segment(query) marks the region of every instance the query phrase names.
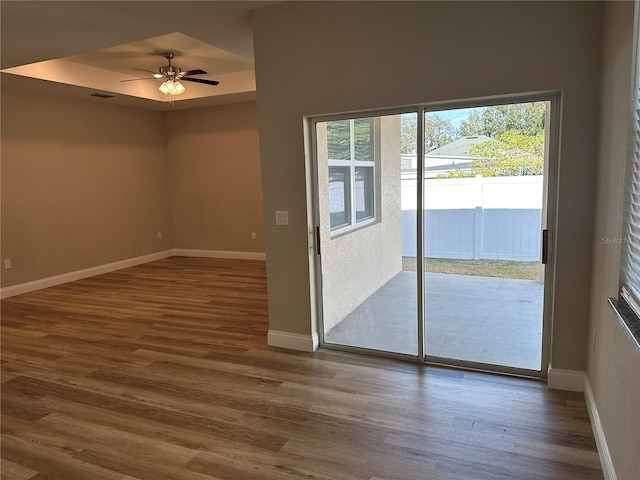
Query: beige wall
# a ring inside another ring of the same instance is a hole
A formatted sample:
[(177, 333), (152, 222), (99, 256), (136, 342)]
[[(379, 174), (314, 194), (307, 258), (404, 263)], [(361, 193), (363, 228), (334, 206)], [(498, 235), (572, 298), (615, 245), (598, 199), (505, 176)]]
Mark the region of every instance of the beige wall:
[[(303, 116), (437, 101), (554, 90), (563, 92), (558, 198), (557, 261), (554, 282), (552, 361), (556, 369), (585, 370), (591, 263), (597, 139), (599, 73), (602, 5), (594, 2), (286, 2), (253, 11), (259, 119), (271, 329), (306, 335), (312, 334), (312, 293), (309, 280), (309, 226), (306, 203), (303, 133)], [(276, 209), (290, 210), (290, 227), (276, 228), (271, 220)]]
[[(1, 270), (3, 287), (18, 284), (173, 248), (257, 252), (264, 252), (261, 200), (260, 166), (255, 102), (202, 109), (161, 113), (49, 95), (30, 93), (2, 88), (2, 225), (2, 259), (11, 258), (13, 269)], [(157, 239), (157, 232), (162, 232), (162, 240)], [(258, 239), (250, 239), (255, 230)]]
[[(255, 102), (179, 111), (164, 113), (164, 120), (171, 201), (171, 217), (175, 248), (254, 252), (264, 252), (264, 238), (258, 133)], [(256, 240), (252, 240), (250, 232), (256, 232)]]
[(340, 322), (360, 304), (402, 270), (401, 216), (400, 133), (400, 115), (375, 119), (375, 137), (376, 167), (380, 172), (380, 182), (376, 184), (376, 191), (380, 193), (378, 207), (378, 222), (354, 231), (331, 238), (330, 225), (326, 123), (318, 124), (318, 184), (321, 224), (323, 313), (324, 331), (328, 331)]
[(640, 467), (640, 418), (637, 413), (640, 402), (640, 351), (636, 350), (607, 301), (608, 297), (617, 297), (619, 272), (620, 244), (603, 242), (603, 238), (620, 238), (622, 234), (622, 219), (624, 182), (632, 63), (633, 2), (612, 2), (605, 5), (600, 130), (596, 219), (594, 236), (593, 273), (590, 333), (596, 331), (595, 350), (591, 336), (588, 346), (588, 368), (587, 372), (618, 479), (637, 478)]
[[(169, 202), (164, 159), (161, 114), (85, 101), (3, 89), (1, 110), (2, 196), (1, 238), (3, 259), (11, 258), (13, 269), (1, 271), (3, 287), (164, 250), (172, 246), (168, 208)], [(161, 241), (157, 239), (157, 231), (164, 233)]]

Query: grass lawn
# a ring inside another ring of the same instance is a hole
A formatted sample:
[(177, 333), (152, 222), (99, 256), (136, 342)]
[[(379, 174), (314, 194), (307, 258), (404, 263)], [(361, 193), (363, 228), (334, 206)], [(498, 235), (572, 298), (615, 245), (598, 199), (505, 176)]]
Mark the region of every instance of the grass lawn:
[[(425, 258), (425, 268), (426, 272), (481, 276), (517, 279), (538, 280), (540, 269), (540, 262), (523, 262), (499, 260), (473, 260), (441, 259)], [(416, 257), (403, 257), (403, 270), (408, 271), (416, 271)]]

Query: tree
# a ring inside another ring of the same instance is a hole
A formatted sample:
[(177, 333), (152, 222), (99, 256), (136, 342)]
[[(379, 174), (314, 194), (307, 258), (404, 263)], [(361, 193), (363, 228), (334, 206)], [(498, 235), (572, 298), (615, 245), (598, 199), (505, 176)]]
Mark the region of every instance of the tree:
[(475, 109), (470, 112), (467, 120), (463, 120), (460, 125), (460, 132), (462, 136), (485, 135), (494, 138), (499, 135), (513, 130), (529, 136), (535, 136), (544, 133), (546, 106), (541, 102), (529, 103), (491, 106), (483, 109)]
[(450, 120), (444, 119), (436, 114), (426, 114), (424, 124), (425, 136), (425, 148), (427, 152), (441, 147), (453, 141), (457, 136), (457, 131)]
[(467, 120), (462, 120), (460, 124), (459, 131), (460, 135), (463, 137), (479, 135), (487, 135), (486, 131), (485, 122), (483, 116), (483, 110), (474, 109), (469, 112)]
[(462, 136), (486, 135), (492, 139), (483, 143), (471, 145), (469, 153), (478, 160), (472, 161), (470, 170), (459, 170), (450, 172), (444, 177), (470, 177), (478, 175), (489, 176), (505, 176), (538, 175), (542, 174), (544, 165), (544, 137), (546, 106), (543, 102), (491, 106), (481, 109), (473, 109), (466, 120), (462, 120), (459, 131)]
[(447, 178), (456, 178), (473, 177), (479, 174), (486, 177), (505, 176), (542, 175), (544, 166), (544, 133), (539, 133), (535, 135), (526, 135), (517, 130), (509, 130), (488, 141), (470, 146), (470, 155), (478, 158), (471, 163), (471, 170), (454, 170), (443, 176)]
[[(457, 136), (457, 132), (451, 121), (442, 118), (436, 114), (426, 114), (424, 123), (426, 152), (445, 145), (453, 141)], [(417, 130), (417, 117), (414, 113), (401, 116), (401, 152), (407, 154), (416, 154)]]
[(530, 135), (523, 134), (517, 130), (508, 130), (490, 141), (470, 146), (470, 155), (481, 158), (471, 164), (476, 168), (476, 173), (485, 176), (508, 176), (539, 175), (543, 174), (544, 160), (544, 134)]
[(407, 114), (401, 116), (401, 153), (406, 154), (416, 154), (417, 142), (417, 121), (416, 114)]

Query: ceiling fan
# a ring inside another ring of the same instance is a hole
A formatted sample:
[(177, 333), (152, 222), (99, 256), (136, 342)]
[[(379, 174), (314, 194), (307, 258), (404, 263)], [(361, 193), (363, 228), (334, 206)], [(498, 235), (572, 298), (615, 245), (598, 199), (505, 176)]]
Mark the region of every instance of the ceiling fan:
[(179, 67), (172, 65), (171, 61), (174, 57), (174, 52), (165, 52), (161, 55), (168, 60), (168, 65), (159, 67), (158, 72), (142, 69), (133, 69), (154, 74), (150, 77), (120, 80), (123, 82), (152, 79), (165, 79), (159, 89), (162, 92), (168, 95), (179, 95), (185, 91), (184, 87), (179, 81), (186, 81), (215, 86), (220, 83), (215, 80), (211, 80), (196, 78), (191, 78), (192, 75), (203, 75), (208, 73), (206, 71), (199, 69), (184, 71)]

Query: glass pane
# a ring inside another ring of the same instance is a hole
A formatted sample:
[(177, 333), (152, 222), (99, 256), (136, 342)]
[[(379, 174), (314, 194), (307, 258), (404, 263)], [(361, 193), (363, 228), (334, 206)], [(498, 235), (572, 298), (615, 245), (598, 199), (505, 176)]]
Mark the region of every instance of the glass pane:
[(374, 218), (374, 171), (373, 167), (355, 167), (355, 193), (356, 215), (356, 222)]
[(373, 123), (371, 118), (366, 118), (362, 119), (354, 119), (354, 141), (355, 161), (374, 161), (372, 135), (372, 128)]
[[(417, 212), (416, 129), (417, 113), (406, 115), (381, 116), (374, 119), (351, 119), (357, 146), (352, 169), (327, 161), (326, 122), (318, 122), (317, 129), (320, 234), (321, 242), (322, 312), (323, 340), (325, 344), (346, 346), (418, 356), (417, 292), (418, 274), (416, 267)], [(333, 229), (349, 219), (344, 218), (345, 203), (347, 212), (351, 209), (356, 228), (343, 230), (341, 235), (333, 235), (327, 224)], [(357, 224), (371, 218), (377, 219), (374, 225)], [(381, 184), (385, 195), (379, 195), (377, 189)], [(350, 182), (352, 191), (348, 192), (344, 186)], [(381, 148), (373, 155), (373, 144)], [(352, 205), (348, 205), (349, 198), (353, 198)], [(328, 172), (328, 181), (323, 175)]]
[(331, 230), (350, 224), (351, 211), (350, 192), (350, 167), (345, 167), (329, 166), (329, 206)]
[(327, 136), (328, 158), (330, 160), (351, 160), (350, 133), (350, 120), (343, 120), (341, 121), (333, 121), (327, 122)]
[(450, 360), (539, 371), (541, 366), (543, 314), (544, 268), (540, 263), (540, 243), (543, 214), (545, 121), (546, 107), (544, 101), (449, 110), (425, 114), (424, 123), (425, 150), (423, 179), (424, 193), (424, 307), (427, 357), (444, 362)]

